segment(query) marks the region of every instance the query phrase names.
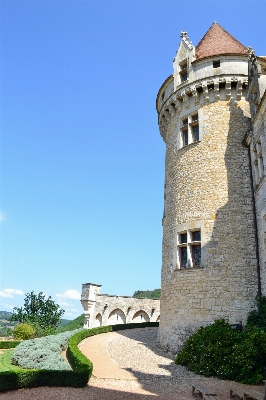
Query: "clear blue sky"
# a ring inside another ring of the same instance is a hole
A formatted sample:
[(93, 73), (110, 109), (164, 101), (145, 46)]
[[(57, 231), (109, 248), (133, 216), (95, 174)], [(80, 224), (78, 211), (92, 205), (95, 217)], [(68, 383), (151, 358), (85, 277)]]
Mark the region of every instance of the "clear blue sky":
[(186, 31), (195, 46), (215, 20), (246, 46), (252, 45), (258, 55), (266, 55), (265, 31), (266, 1), (180, 1), (132, 0), (116, 1), (63, 1), (18, 1), (1, 1), (1, 236), (1, 310), (12, 311), (12, 307), (23, 305), (23, 293), (43, 291), (57, 301), (66, 310), (65, 318), (74, 318), (83, 312), (78, 299), (82, 283), (91, 282), (103, 285), (102, 293), (132, 295), (135, 290), (160, 288), (164, 166), (165, 145), (159, 134), (155, 104), (156, 95), (161, 84), (172, 72), (172, 60), (178, 47), (181, 29)]

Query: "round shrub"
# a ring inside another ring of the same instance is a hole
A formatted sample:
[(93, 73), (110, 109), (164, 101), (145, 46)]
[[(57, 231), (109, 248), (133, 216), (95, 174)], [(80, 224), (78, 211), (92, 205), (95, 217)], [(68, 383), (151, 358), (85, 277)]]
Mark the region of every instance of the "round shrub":
[(35, 334), (35, 330), (34, 329), (31, 325), (24, 323), (25, 324), (20, 324), (16, 326), (15, 327), (13, 333), (14, 331), (14, 338), (18, 340), (24, 340), (31, 339), (33, 338)]

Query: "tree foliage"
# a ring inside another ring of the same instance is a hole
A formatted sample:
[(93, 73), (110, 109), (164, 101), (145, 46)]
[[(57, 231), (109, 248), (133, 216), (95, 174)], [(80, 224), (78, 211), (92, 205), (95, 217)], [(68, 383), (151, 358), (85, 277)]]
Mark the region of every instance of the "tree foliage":
[(15, 307), (13, 310), (12, 321), (17, 321), (21, 323), (27, 323), (33, 326), (36, 332), (36, 336), (41, 336), (54, 333), (56, 329), (60, 322), (61, 317), (64, 313), (64, 310), (61, 309), (59, 305), (54, 302), (50, 295), (47, 299), (42, 291), (36, 295), (33, 291), (30, 293), (26, 294), (24, 301), (24, 306), (19, 308)]
[(141, 291), (139, 290), (134, 292), (133, 297), (134, 298), (139, 298), (156, 299), (160, 299), (161, 289), (155, 289), (151, 291), (147, 290), (145, 291)]
[(257, 309), (252, 311), (249, 315), (247, 321), (247, 326), (254, 326), (265, 330), (266, 328), (266, 296), (261, 296), (263, 297), (256, 297), (257, 307)]

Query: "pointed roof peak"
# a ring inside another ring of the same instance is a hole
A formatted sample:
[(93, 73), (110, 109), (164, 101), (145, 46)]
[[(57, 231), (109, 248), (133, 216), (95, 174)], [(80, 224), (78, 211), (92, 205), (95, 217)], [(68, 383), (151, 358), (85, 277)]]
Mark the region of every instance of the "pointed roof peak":
[(242, 55), (247, 55), (247, 48), (243, 45), (215, 21), (203, 37), (198, 44), (195, 49), (196, 60), (198, 60), (213, 56), (225, 54)]

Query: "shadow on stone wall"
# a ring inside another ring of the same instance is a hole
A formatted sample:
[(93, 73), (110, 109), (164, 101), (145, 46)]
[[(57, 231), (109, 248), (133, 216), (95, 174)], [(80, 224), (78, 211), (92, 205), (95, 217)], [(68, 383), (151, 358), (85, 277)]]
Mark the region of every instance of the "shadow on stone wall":
[[(222, 207), (218, 208), (215, 217), (211, 240), (202, 251), (206, 253), (206, 274), (215, 287), (212, 306), (218, 319), (224, 317), (233, 323), (245, 322), (248, 314), (253, 308), (258, 285), (257, 276), (257, 264), (256, 255), (254, 221), (252, 205), (252, 197), (249, 168), (248, 151), (242, 144), (246, 132), (250, 127), (250, 118), (244, 115), (242, 108), (238, 106), (236, 102), (229, 102), (230, 116), (226, 150), (224, 160), (227, 173), (228, 195), (228, 202)], [(215, 121), (212, 121), (212, 128), (215, 129)]]

